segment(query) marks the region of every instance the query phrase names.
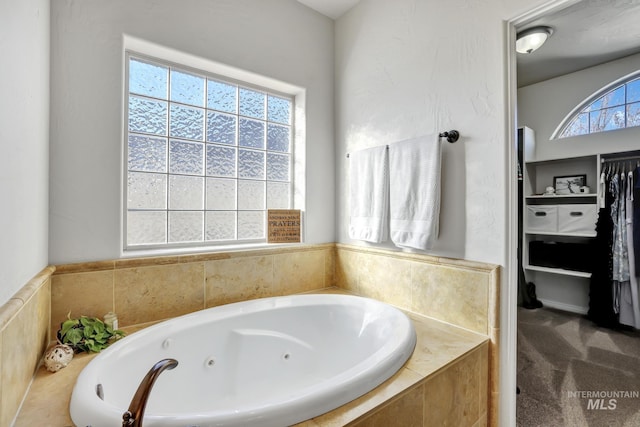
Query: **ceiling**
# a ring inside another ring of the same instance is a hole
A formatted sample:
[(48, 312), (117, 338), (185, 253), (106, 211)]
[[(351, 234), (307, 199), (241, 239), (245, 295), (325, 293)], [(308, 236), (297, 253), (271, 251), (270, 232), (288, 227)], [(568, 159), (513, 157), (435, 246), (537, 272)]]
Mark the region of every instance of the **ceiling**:
[[(517, 65), (518, 87), (526, 86), (640, 52), (640, 0), (580, 0), (564, 8), (552, 11), (525, 24), (519, 26), (518, 31), (539, 25), (545, 25), (553, 28), (554, 32), (545, 45), (538, 50), (528, 55), (517, 54)], [(361, 0), (296, 0), (301, 3), (335, 20), (357, 4)]]
[(361, 0), (296, 0), (299, 2), (335, 20), (342, 15)]
[(517, 54), (517, 74), (519, 87), (528, 85), (590, 67), (640, 52), (640, 0), (582, 0), (561, 10), (556, 10), (519, 27), (518, 31), (539, 25), (545, 25), (554, 28), (554, 33), (540, 49), (530, 54)]

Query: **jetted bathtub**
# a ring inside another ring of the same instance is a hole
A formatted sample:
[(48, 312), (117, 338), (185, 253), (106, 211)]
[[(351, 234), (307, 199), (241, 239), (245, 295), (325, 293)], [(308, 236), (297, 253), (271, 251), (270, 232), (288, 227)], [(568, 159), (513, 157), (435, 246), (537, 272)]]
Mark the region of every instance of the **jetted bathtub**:
[(309, 419), (338, 407), (370, 391), (397, 372), (413, 352), (417, 338), (410, 318), (396, 308), (372, 299), (346, 295), (324, 294), (308, 294), (254, 300), (215, 307), (159, 323), (122, 339), (100, 353), (82, 371), (76, 381), (70, 404), (71, 417), (76, 426), (110, 427), (121, 425), (122, 417), (142, 379), (155, 363), (170, 357), (179, 361), (176, 368), (162, 372), (153, 386), (144, 415), (144, 427), (173, 426), (270, 426), (283, 427)]

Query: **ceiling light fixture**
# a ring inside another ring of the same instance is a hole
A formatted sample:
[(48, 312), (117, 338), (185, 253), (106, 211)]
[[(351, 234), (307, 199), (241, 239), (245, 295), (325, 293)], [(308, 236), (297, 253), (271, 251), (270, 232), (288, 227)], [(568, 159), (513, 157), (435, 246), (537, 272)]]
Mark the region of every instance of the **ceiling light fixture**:
[(546, 26), (539, 26), (535, 27), (532, 27), (517, 34), (516, 41), (516, 50), (518, 53), (529, 54), (541, 47), (552, 34), (554, 30), (550, 27)]

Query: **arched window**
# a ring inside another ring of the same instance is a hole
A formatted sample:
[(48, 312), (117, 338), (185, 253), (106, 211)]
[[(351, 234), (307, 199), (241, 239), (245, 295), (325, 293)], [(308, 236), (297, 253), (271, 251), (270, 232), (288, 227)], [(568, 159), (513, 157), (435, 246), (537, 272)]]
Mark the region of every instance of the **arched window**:
[(630, 127), (640, 126), (640, 71), (609, 84), (577, 106), (558, 127), (552, 136), (552, 139), (557, 139)]

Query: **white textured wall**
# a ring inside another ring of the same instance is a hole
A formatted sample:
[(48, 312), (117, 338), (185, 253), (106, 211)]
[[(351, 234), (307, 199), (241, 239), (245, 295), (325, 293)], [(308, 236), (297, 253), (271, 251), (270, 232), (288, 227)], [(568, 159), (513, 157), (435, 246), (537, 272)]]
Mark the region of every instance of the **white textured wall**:
[(49, 94), (49, 0), (0, 0), (0, 56), (2, 63), (0, 70), (0, 239), (0, 306), (7, 300), (47, 265), (48, 214)]
[(60, 263), (117, 258), (120, 254), (123, 68), (122, 33), (145, 40), (306, 88), (307, 112), (307, 189), (306, 236), (309, 243), (335, 242), (335, 187), (333, 119), (333, 21), (292, 0), (81, 0), (57, 0), (52, 3), (52, 83), (50, 257), (51, 263)]
[[(444, 148), (441, 220), (441, 240), (427, 253), (493, 263), (507, 267), (508, 231), (508, 143), (507, 64), (506, 21), (520, 16), (544, 2), (531, 0), (362, 0), (358, 6), (336, 21), (336, 165), (338, 177), (338, 241), (357, 244), (348, 238), (348, 165), (344, 155), (350, 151), (453, 128), (458, 129), (462, 136), (459, 142)], [(509, 281), (510, 273), (505, 269), (502, 274), (500, 347), (500, 426), (515, 426), (515, 318), (510, 317), (514, 307), (509, 307), (513, 286)]]
[(527, 126), (535, 130), (536, 142), (535, 158), (527, 160), (542, 160), (640, 149), (640, 127), (616, 131), (599, 133), (557, 140), (550, 140), (552, 134), (564, 118), (578, 105), (591, 95), (612, 82), (640, 70), (640, 53), (546, 81), (523, 87), (518, 90), (518, 118), (519, 126)]
[(455, 145), (444, 142), (440, 237), (429, 254), (504, 264), (506, 243), (506, 132), (504, 19), (514, 18), (526, 3), (533, 7), (535, 2), (509, 2), (509, 7), (497, 0), (394, 0), (362, 0), (362, 2), (336, 22), (336, 150), (338, 181), (338, 237), (341, 242), (360, 244), (349, 239), (348, 164), (344, 154), (357, 149), (380, 145), (435, 132), (457, 128), (462, 138)]

